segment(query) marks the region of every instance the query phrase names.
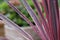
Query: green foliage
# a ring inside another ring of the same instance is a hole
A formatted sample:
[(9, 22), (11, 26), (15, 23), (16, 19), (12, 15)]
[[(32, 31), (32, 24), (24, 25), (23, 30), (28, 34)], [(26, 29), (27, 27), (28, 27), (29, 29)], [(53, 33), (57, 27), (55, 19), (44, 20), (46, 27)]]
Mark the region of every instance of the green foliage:
[(33, 0), (27, 0), (30, 6), (34, 9), (35, 9), (34, 5), (32, 1)]
[[(0, 12), (7, 16), (7, 17), (13, 21), (17, 24), (21, 26), (28, 26), (28, 24), (21, 18), (20, 18), (18, 14), (10, 8), (6, 2), (2, 2), (0, 5)], [(25, 16), (29, 18), (27, 19), (29, 19), (33, 22), (30, 16), (26, 10), (22, 5), (16, 7), (19, 9), (24, 15), (27, 15)], [(33, 3), (31, 5), (31, 1), (29, 1), (30, 6), (35, 10)]]
[(0, 3), (4, 2), (2, 1), (4, 0), (0, 0)]
[(58, 0), (59, 6), (60, 8), (60, 0)]
[(8, 10), (9, 7), (6, 2), (4, 2), (0, 4), (0, 12), (3, 13), (7, 12), (9, 9)]

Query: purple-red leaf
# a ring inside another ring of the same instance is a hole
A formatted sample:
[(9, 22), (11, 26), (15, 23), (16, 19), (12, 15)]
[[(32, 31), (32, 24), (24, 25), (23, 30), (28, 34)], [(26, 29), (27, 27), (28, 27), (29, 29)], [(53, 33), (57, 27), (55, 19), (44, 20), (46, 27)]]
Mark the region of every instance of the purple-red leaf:
[[(16, 11), (19, 15), (21, 17), (30, 25), (39, 36), (42, 40), (60, 40), (60, 16), (59, 11), (60, 13), (58, 6), (58, 0), (42, 0), (42, 4), (44, 8), (44, 11), (46, 15), (46, 19), (43, 15), (43, 13), (40, 9), (39, 2), (38, 4), (37, 0), (32, 0), (37, 10), (38, 15), (38, 19), (36, 14), (37, 13), (35, 13), (28, 3), (27, 4), (26, 0), (21, 0), (21, 1), (25, 7), (29, 14), (33, 20), (35, 24), (35, 27), (28, 18), (23, 14), (12, 4), (8, 2), (9, 6)], [(28, 35), (28, 38), (31, 40), (32, 40), (32, 37)], [(12, 23), (10, 23), (14, 25), (16, 24)], [(0, 17), (2, 18), (1, 15)], [(6, 18), (6, 20), (7, 20), (7, 19)], [(8, 19), (8, 21), (9, 21), (9, 20)]]
[(12, 4), (8, 2), (9, 6), (17, 12), (21, 18), (25, 20), (34, 30), (37, 34), (38, 32), (38, 30), (30, 20), (23, 14)]
[[(45, 33), (47, 32), (44, 30), (45, 28), (43, 30), (43, 28), (38, 19), (37, 18), (36, 14), (34, 13), (32, 9), (28, 4), (26, 1), (27, 0), (21, 0), (25, 7), (29, 13), (31, 17), (35, 23), (37, 28), (39, 31), (37, 31), (41, 34), (38, 35), (40, 35), (42, 39), (44, 38), (44, 40), (47, 40), (48, 38), (46, 34)], [(43, 37), (45, 36), (45, 38)], [(43, 36), (41, 36), (41, 35), (42, 35)]]

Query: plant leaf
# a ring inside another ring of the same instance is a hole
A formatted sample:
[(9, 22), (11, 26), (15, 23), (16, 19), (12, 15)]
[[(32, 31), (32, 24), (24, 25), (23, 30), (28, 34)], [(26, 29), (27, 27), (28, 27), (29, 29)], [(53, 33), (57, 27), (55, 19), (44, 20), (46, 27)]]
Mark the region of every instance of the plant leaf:
[(5, 21), (7, 25), (12, 27), (16, 29), (16, 31), (18, 31), (28, 40), (33, 40), (32, 36), (28, 34), (28, 33), (23, 30), (17, 25), (6, 17), (4, 15), (0, 14), (0, 18)]
[(34, 30), (36, 32), (38, 32), (38, 30), (30, 20), (23, 14), (12, 4), (8, 2), (9, 6), (17, 12), (21, 18), (25, 20)]
[[(45, 32), (42, 26), (39, 22), (39, 20), (38, 20), (36, 15), (33, 11), (31, 7), (30, 7), (26, 1), (27, 0), (21, 0), (25, 7), (29, 13), (34, 22), (35, 22), (36, 26), (39, 31), (38, 30), (39, 34), (39, 37), (40, 35), (42, 39), (45, 40), (47, 40), (48, 39), (45, 34), (46, 30)], [(44, 38), (45, 39), (43, 39), (43, 38)]]

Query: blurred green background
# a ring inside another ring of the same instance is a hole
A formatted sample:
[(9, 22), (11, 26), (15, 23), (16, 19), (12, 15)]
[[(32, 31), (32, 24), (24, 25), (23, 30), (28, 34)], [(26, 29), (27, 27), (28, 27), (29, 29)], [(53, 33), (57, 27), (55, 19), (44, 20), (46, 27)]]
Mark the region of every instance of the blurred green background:
[[(20, 17), (19, 16), (14, 10), (9, 7), (7, 3), (2, 0), (0, 0), (0, 13), (4, 14), (6, 16), (13, 21), (20, 26), (30, 26)], [(25, 15), (26, 15), (27, 18), (33, 23), (33, 22), (30, 16), (22, 4), (15, 6)], [(35, 11), (36, 11), (34, 6), (31, 0), (28, 0), (28, 2), (33, 9)]]
[[(30, 26), (20, 17), (19, 16), (15, 11), (10, 8), (6, 2), (3, 1), (5, 0), (0, 0), (0, 13), (4, 14), (6, 16), (13, 21), (20, 26)], [(31, 18), (26, 10), (22, 4), (21, 4), (17, 6), (16, 6), (22, 13), (26, 15), (27, 18), (31, 20), (32, 24), (33, 22)], [(28, 0), (28, 2), (35, 12), (36, 12), (36, 10), (34, 6), (32, 1), (30, 0)], [(60, 0), (58, 0), (59, 4), (60, 7)]]
[(60, 0), (58, 0), (59, 6), (60, 8)]

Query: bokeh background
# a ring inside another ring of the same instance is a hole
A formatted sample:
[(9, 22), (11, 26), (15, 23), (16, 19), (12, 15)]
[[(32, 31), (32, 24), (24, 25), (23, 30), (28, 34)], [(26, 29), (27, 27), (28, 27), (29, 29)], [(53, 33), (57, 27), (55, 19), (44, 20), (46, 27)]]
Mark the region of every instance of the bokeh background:
[[(30, 26), (20, 17), (19, 16), (14, 10), (9, 7), (7, 3), (3, 0), (0, 0), (0, 13), (4, 14), (6, 16), (13, 21), (20, 26), (26, 27), (24, 26)], [(19, 0), (12, 0), (14, 1), (10, 0), (9, 1), (15, 5), (23, 14), (25, 14), (28, 19), (30, 19), (31, 22), (34, 23), (30, 16), (20, 1), (19, 3)], [(37, 13), (33, 3), (31, 0), (27, 0), (27, 1), (29, 4), (33, 9), (33, 10)], [(60, 7), (60, 0), (58, 0), (59, 4)], [(43, 12), (43, 7), (42, 10)]]

